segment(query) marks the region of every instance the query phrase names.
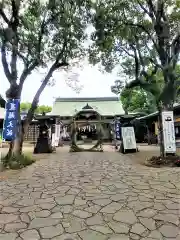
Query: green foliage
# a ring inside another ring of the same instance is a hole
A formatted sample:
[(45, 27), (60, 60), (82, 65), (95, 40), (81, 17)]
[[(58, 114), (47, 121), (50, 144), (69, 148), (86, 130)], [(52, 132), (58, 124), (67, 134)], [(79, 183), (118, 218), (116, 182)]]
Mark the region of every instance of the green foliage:
[[(36, 114), (39, 114), (48, 113), (52, 111), (52, 107), (44, 105), (40, 105), (40, 107), (39, 105), (35, 111)], [(29, 102), (22, 102), (20, 107), (21, 111), (28, 111), (31, 107), (31, 103)]]
[(44, 105), (40, 105), (37, 109), (37, 112), (35, 112), (39, 114), (48, 113), (52, 111), (52, 107)]
[(158, 108), (168, 108), (172, 106), (177, 97), (180, 84), (180, 76), (177, 70), (178, 63), (180, 55), (180, 35), (179, 28), (180, 14), (179, 1), (174, 0), (164, 1), (159, 0), (155, 1), (149, 0), (131, 0), (133, 1), (124, 0), (120, 1), (116, 0), (112, 1), (108, 0), (99, 0), (94, 5), (94, 10), (93, 23), (95, 30), (92, 36), (93, 43), (89, 51), (91, 63), (95, 64), (100, 61), (106, 70), (107, 71), (111, 71), (115, 66), (119, 65), (123, 68), (123, 72), (131, 80), (130, 84), (128, 81), (127, 87), (131, 88), (139, 86), (147, 92), (150, 92), (155, 98)]
[[(42, 80), (41, 84), (34, 97), (32, 107), (35, 109), (38, 103), (40, 95), (46, 86), (51, 83), (53, 72), (61, 68), (66, 70), (75, 64), (77, 65), (85, 55), (84, 41), (86, 40), (87, 36), (85, 31), (89, 22), (91, 4), (91, 0), (77, 0), (73, 1), (69, 0), (46, 0), (48, 1), (34, 0), (23, 1), (19, 0), (3, 0), (0, 4), (0, 44), (2, 59), (2, 64), (5, 75), (10, 84), (10, 87), (6, 93), (6, 98), (21, 98), (21, 93), (25, 81), (32, 71), (41, 68), (45, 68), (46, 74)], [(18, 68), (19, 61), (23, 62), (24, 67), (21, 73)]]
[[(50, 62), (55, 60), (60, 53), (58, 60), (60, 62), (64, 61), (68, 62), (74, 58), (82, 56), (83, 50), (83, 42), (86, 38), (85, 30), (87, 25), (88, 15), (89, 1), (81, 1), (77, 0), (73, 1), (68, 0), (64, 1), (50, 0), (51, 1), (30, 0), (28, 1), (19, 1), (19, 5), (16, 1), (4, 1), (0, 6), (0, 13), (2, 26), (0, 35), (1, 45), (4, 44), (8, 51), (14, 53), (14, 40), (18, 41), (16, 54), (24, 63), (26, 68), (30, 67), (30, 65), (36, 61), (37, 63), (36, 67), (45, 67)], [(12, 34), (9, 38), (6, 34), (7, 32)], [(11, 17), (17, 17), (17, 22), (13, 19)], [(16, 77), (15, 81), (17, 81)]]
[(126, 112), (134, 112), (139, 113), (148, 114), (152, 113), (156, 111), (156, 104), (154, 100), (154, 98), (150, 93), (146, 92), (138, 87), (131, 89), (124, 88), (121, 93), (120, 95), (120, 99), (124, 108)]
[(1, 160), (3, 164), (3, 165), (5, 168), (14, 169), (20, 169), (29, 165), (30, 165), (36, 161), (31, 157), (31, 156), (23, 154), (18, 155), (14, 155), (14, 154), (9, 157), (8, 156), (8, 155), (2, 157)]

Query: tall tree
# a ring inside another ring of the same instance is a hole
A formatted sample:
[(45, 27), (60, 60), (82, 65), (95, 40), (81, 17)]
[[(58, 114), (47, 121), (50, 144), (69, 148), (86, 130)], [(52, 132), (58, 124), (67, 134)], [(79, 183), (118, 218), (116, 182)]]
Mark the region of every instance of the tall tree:
[[(178, 92), (177, 92), (180, 82), (179, 74), (177, 74), (177, 67), (180, 54), (180, 30), (179, 26), (180, 16), (180, 2), (176, 0), (168, 0), (170, 1), (158, 0), (154, 1), (150, 0), (134, 0), (130, 1), (126, 0), (118, 1), (119, 0), (110, 1), (100, 0), (94, 4), (94, 23), (95, 31), (92, 36), (94, 43), (90, 50), (91, 62), (96, 63), (100, 61), (109, 72), (115, 65), (128, 59), (130, 70), (134, 71), (134, 79), (126, 86), (130, 88), (138, 86), (151, 93), (155, 97), (157, 108), (159, 112), (160, 124), (159, 128), (161, 143), (161, 155), (165, 154), (163, 142), (163, 134), (161, 114), (162, 110), (168, 110), (172, 109), (175, 100)], [(161, 84), (158, 82), (156, 76), (158, 72), (163, 76)]]
[[(21, 130), (14, 144), (13, 151), (14, 154), (19, 154), (21, 150), (20, 144), (23, 140), (23, 136), (33, 116), (34, 112), (37, 107), (40, 95), (44, 89), (50, 82), (53, 72), (61, 68), (64, 68), (74, 63), (78, 58), (78, 62), (84, 56), (84, 48), (83, 44), (86, 38), (85, 30), (87, 25), (89, 13), (90, 1), (86, 0), (73, 0), (47, 0), (49, 1), (33, 0), (24, 1), (20, 0), (3, 0), (0, 4), (0, 37), (1, 59), (5, 75), (9, 82), (10, 86), (6, 93), (6, 98), (15, 98), (20, 99), (24, 83), (33, 70), (40, 68), (46, 68), (47, 72), (41, 84), (34, 97), (25, 122), (24, 127), (18, 126)], [(24, 68), (21, 73), (18, 68), (19, 61), (23, 62)]]

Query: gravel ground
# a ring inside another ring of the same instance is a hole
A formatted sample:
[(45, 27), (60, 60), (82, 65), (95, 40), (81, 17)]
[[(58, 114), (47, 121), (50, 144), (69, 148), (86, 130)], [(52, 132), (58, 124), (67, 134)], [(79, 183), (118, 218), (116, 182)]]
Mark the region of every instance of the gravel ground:
[(123, 155), (117, 152), (110, 146), (105, 146), (105, 152), (101, 153), (69, 153), (67, 147), (57, 149), (57, 153), (45, 155), (38, 155), (41, 159), (29, 167), (16, 171), (7, 171), (0, 175), (0, 187), (1, 191), (0, 198), (0, 239), (5, 240), (156, 240), (180, 240), (180, 168), (164, 168), (158, 169), (145, 167), (136, 162), (141, 156), (145, 155), (147, 151), (146, 147), (141, 147), (141, 153), (133, 154), (137, 156), (127, 155)]

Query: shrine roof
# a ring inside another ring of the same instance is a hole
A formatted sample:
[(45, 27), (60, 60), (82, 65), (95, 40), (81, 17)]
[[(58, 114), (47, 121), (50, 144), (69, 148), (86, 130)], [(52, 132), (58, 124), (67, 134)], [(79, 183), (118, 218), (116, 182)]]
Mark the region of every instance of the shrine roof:
[(54, 103), (53, 106), (52, 111), (50, 114), (54, 115), (67, 116), (73, 116), (78, 112), (84, 109), (84, 110), (87, 109), (88, 105), (90, 110), (91, 109), (99, 113), (100, 115), (105, 116), (114, 116), (118, 115), (119, 116), (124, 115), (124, 111), (118, 97), (98, 97), (96, 98), (57, 98)]

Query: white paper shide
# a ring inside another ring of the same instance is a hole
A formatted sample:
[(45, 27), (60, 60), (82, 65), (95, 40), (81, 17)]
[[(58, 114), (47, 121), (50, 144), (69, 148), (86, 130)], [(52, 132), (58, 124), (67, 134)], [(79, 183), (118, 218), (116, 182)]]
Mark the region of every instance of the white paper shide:
[(162, 114), (162, 118), (163, 134), (164, 144), (165, 152), (168, 153), (175, 153), (176, 151), (176, 146), (175, 133), (174, 122), (173, 111), (163, 111)]
[(136, 142), (134, 130), (134, 127), (124, 127), (120, 128), (122, 129), (122, 138), (125, 151), (126, 149), (130, 150), (128, 149), (134, 149), (138, 148), (136, 146)]

